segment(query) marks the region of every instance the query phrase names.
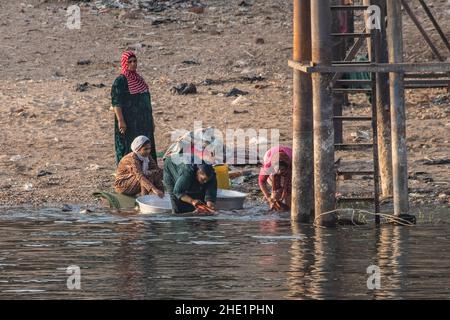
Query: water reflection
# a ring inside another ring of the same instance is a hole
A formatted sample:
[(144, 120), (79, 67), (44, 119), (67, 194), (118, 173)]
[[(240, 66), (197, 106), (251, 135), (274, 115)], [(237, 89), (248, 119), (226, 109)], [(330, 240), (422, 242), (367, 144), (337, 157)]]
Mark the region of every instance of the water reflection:
[(382, 277), (381, 280), (382, 291), (373, 291), (374, 298), (400, 298), (408, 276), (403, 267), (408, 265), (409, 239), (409, 235), (410, 227), (390, 226), (384, 226), (375, 232), (377, 243), (376, 250), (377, 256), (377, 264), (380, 268)]
[(117, 261), (117, 273), (122, 275), (119, 280), (117, 285), (117, 289), (125, 294), (128, 299), (142, 299), (144, 295), (143, 288), (141, 285), (142, 280), (145, 276), (145, 269), (146, 265), (153, 265), (153, 256), (146, 248), (144, 240), (146, 236), (151, 234), (151, 226), (146, 225), (140, 221), (134, 221), (129, 224), (122, 224), (117, 226), (117, 231), (120, 235), (119, 240), (119, 244), (117, 252), (114, 256), (114, 261)]
[(285, 298), (304, 298), (310, 296), (309, 278), (314, 264), (314, 227), (307, 225), (301, 225), (294, 222), (291, 224), (292, 236), (303, 235), (302, 239), (298, 238), (293, 240), (289, 252), (291, 257), (289, 270), (287, 273), (287, 285), (289, 291)]
[[(383, 226), (377, 229), (372, 226), (340, 227), (333, 229), (316, 228), (310, 225), (292, 224), (288, 216), (268, 215), (263, 212), (222, 213), (214, 217), (134, 216), (118, 216), (103, 212), (86, 215), (61, 213), (55, 210), (36, 212), (31, 210), (15, 211), (0, 212), (0, 298), (71, 298), (174, 299), (190, 298), (197, 299), (325, 299), (446, 298), (450, 297), (450, 254), (448, 248), (450, 241), (449, 224), (421, 225), (415, 227)], [(64, 270), (70, 265), (79, 265), (82, 271), (82, 291), (69, 291), (66, 286), (67, 275)], [(370, 264), (381, 267), (381, 289), (373, 290), (367, 289), (367, 268)]]

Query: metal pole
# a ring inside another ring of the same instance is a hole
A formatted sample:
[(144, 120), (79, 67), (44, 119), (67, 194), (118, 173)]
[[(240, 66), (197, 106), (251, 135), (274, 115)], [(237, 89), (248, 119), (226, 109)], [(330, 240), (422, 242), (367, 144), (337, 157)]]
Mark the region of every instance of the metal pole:
[[(343, 39), (333, 39), (333, 60), (338, 61), (344, 61), (346, 54), (346, 49), (345, 51), (346, 41)], [(338, 116), (338, 117), (343, 115), (343, 107), (345, 102), (345, 98), (343, 93), (334, 93), (333, 101), (334, 107), (333, 105), (334, 116)], [(332, 14), (332, 33), (341, 33), (341, 20), (343, 17), (347, 18), (347, 12), (338, 11), (334, 11)], [(335, 121), (334, 124), (335, 144), (339, 144), (343, 143), (343, 121)], [(331, 0), (332, 5), (342, 5), (344, 1), (342, 0)]]
[[(379, 162), (381, 194), (382, 198), (386, 198), (392, 196), (393, 192), (392, 177), (392, 158), (391, 135), (390, 102), (390, 98), (387, 92), (389, 92), (389, 75), (386, 73), (378, 73), (376, 77), (376, 96), (377, 136)], [(381, 15), (381, 29), (378, 33), (377, 42), (374, 49), (375, 55), (375, 61), (378, 63), (388, 63), (388, 55), (386, 33), (386, 25), (385, 21), (386, 15), (386, 0), (371, 0), (371, 4), (380, 6)]]
[[(398, 72), (396, 73), (390, 73), (390, 88), (391, 110), (392, 142), (393, 181), (394, 211), (394, 215), (407, 214), (409, 210), (407, 156), (406, 135), (405, 95), (404, 94), (404, 72)], [(401, 1), (387, 1), (387, 8), (388, 22), (387, 35), (389, 54), (389, 63), (399, 63), (403, 61), (403, 49), (402, 20)]]
[[(373, 147), (373, 161), (374, 173), (373, 177), (374, 191), (374, 197), (375, 221), (377, 226), (381, 225), (380, 224), (380, 210), (379, 183), (380, 179), (378, 143), (378, 127), (377, 106), (377, 102), (376, 97), (378, 96), (377, 89), (377, 80), (378, 76), (377, 73), (372, 73), (371, 75), (372, 97), (371, 95), (372, 117)], [(371, 30), (371, 43), (369, 47), (370, 51), (370, 61), (374, 63), (377, 55), (375, 50), (380, 47), (380, 34), (379, 30)]]
[[(292, 188), (291, 217), (293, 221), (308, 222), (314, 211), (314, 195), (313, 191), (314, 177), (313, 168), (314, 164), (313, 157), (313, 124), (312, 101), (312, 88), (311, 75), (294, 69), (293, 80), (293, 159)], [(311, 31), (310, 0), (294, 0), (294, 46), (293, 59), (300, 62), (311, 61)]]
[[(312, 77), (313, 87), (313, 108), (314, 130), (314, 178), (315, 200), (315, 211), (317, 218), (317, 222), (323, 225), (335, 225), (335, 216), (331, 214), (321, 215), (322, 214), (334, 210), (336, 202), (335, 196), (336, 188), (336, 180), (334, 164), (334, 137), (333, 114), (333, 104), (332, 93), (330, 85), (332, 74), (313, 73)], [(315, 0), (311, 2), (312, 63), (328, 66), (332, 64), (331, 27), (331, 15), (330, 0)]]

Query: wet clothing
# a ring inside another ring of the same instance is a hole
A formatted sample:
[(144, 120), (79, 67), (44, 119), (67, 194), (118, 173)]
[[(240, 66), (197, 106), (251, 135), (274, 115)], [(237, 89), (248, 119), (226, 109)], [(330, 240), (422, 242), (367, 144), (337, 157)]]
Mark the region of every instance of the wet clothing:
[(195, 207), (181, 200), (184, 195), (187, 195), (194, 199), (200, 200), (204, 202), (216, 202), (217, 194), (217, 181), (215, 173), (206, 184), (200, 184), (195, 176), (198, 169), (196, 164), (175, 163), (172, 157), (167, 157), (164, 161), (164, 185), (171, 198), (172, 208), (173, 213), (183, 213), (195, 211)]
[(130, 93), (127, 79), (124, 75), (120, 75), (113, 83), (111, 91), (112, 106), (121, 108), (124, 119), (127, 129), (124, 135), (120, 133), (117, 117), (115, 117), (115, 139), (116, 165), (126, 155), (131, 152), (131, 145), (134, 139), (141, 135), (147, 136), (150, 140), (152, 150), (151, 155), (154, 160), (157, 161), (154, 133), (154, 124), (153, 119), (150, 93), (148, 91), (143, 93), (133, 94)]
[(154, 160), (150, 156), (148, 159), (148, 168), (143, 171), (143, 162), (139, 159), (138, 155), (133, 152), (122, 158), (118, 166), (116, 173), (116, 177), (114, 185), (116, 192), (131, 196), (151, 194), (155, 187), (162, 191), (163, 189), (163, 171), (159, 168)]

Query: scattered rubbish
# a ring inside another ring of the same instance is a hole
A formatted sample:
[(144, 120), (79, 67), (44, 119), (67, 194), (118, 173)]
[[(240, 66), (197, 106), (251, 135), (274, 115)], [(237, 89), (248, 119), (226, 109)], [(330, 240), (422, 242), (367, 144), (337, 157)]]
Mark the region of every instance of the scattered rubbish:
[(364, 140), (368, 140), (370, 139), (370, 135), (369, 132), (358, 130), (358, 131), (351, 133), (351, 137), (353, 137), (353, 141), (356, 142)]
[(86, 81), (85, 83), (79, 84), (76, 85), (76, 89), (74, 89), (78, 92), (83, 92), (87, 91), (89, 85)]
[[(238, 96), (231, 104), (234, 105), (238, 105), (243, 103), (248, 102), (248, 98), (247, 100), (246, 98), (242, 96)], [(248, 111), (246, 112), (239, 112), (235, 111), (234, 113), (248, 113)]]
[(169, 18), (160, 18), (162, 19), (157, 19), (153, 20), (151, 24), (154, 26), (161, 25), (161, 24), (175, 22), (176, 20)]
[(450, 97), (447, 95), (438, 95), (438, 96), (432, 99), (431, 102), (434, 104), (438, 105), (449, 104), (450, 102)]
[(164, 4), (160, 2), (156, 1), (147, 1), (139, 5), (141, 6), (141, 7), (146, 9), (148, 11), (154, 12), (156, 13), (161, 12), (167, 9), (167, 6)]
[(71, 206), (66, 204), (63, 204), (62, 209), (63, 212), (69, 212), (73, 210)]
[(238, 110), (234, 110), (233, 113), (236, 114), (245, 114), (250, 112), (247, 110), (241, 110), (243, 111)]
[(103, 169), (105, 167), (102, 167), (96, 164), (90, 164), (89, 167), (86, 168), (86, 170), (93, 171), (95, 171)]
[(23, 156), (19, 155), (15, 155), (13, 156), (9, 159), (9, 160), (13, 162), (19, 161), (20, 160), (24, 158)]
[(437, 165), (450, 164), (450, 158), (448, 158), (434, 159), (426, 158), (421, 162), (425, 165)]
[(248, 95), (248, 92), (246, 92), (236, 88), (234, 88), (230, 90), (226, 95), (228, 97), (247, 95)]
[(97, 88), (102, 88), (106, 86), (102, 83), (98, 84), (91, 84), (87, 82), (83, 82), (85, 83), (77, 84), (75, 90), (75, 91), (79, 92), (83, 92), (87, 91), (90, 86)]
[(33, 189), (33, 185), (30, 183), (26, 183), (23, 188), (24, 190), (28, 192), (28, 191), (32, 191)]
[(190, 84), (186, 83), (183, 83), (179, 85), (172, 88), (170, 91), (174, 94), (176, 93), (182, 95), (192, 94), (196, 94), (197, 93), (197, 89), (195, 85), (191, 83)]
[(210, 79), (206, 79), (204, 80), (199, 84), (203, 85), (208, 86), (218, 83), (214, 80)]
[[(222, 85), (226, 83), (248, 82), (252, 83), (266, 80), (265, 78), (259, 75), (255, 76), (243, 76), (220, 80), (206, 79), (199, 83), (202, 85), (210, 86), (211, 85)], [(250, 69), (248, 73), (253, 73)]]
[(256, 84), (258, 85), (255, 85), (255, 89), (264, 89), (269, 87), (269, 85), (260, 84)]
[(186, 60), (182, 61), (183, 64), (192, 65), (200, 65), (200, 63), (196, 61), (192, 60)]
[(245, 1), (241, 1), (238, 5), (238, 6), (243, 7), (250, 7), (251, 5), (251, 4), (244, 0)]
[(240, 176), (231, 180), (231, 184), (234, 186), (238, 185), (242, 185), (245, 181), (245, 177), (244, 176)]
[(266, 41), (262, 38), (257, 38), (255, 42), (257, 43), (255, 44), (264, 44), (265, 42)]
[(78, 213), (83, 214), (92, 213), (93, 211), (89, 209), (83, 209)]
[(265, 79), (264, 77), (260, 76), (244, 76), (240, 78), (244, 81), (247, 81), (251, 83), (259, 81), (264, 81)]
[(39, 172), (38, 170), (37, 177), (41, 177), (49, 175), (53, 175), (51, 174), (53, 173), (45, 170), (40, 170)]
[(85, 60), (81, 60), (77, 61), (77, 65), (88, 65), (92, 63), (91, 60), (87, 59)]
[(414, 180), (421, 181), (427, 183), (433, 182), (434, 181), (430, 174), (425, 172), (415, 172), (411, 174), (410, 174), (408, 178)]
[(205, 6), (198, 0), (164, 0), (166, 1), (158, 0), (136, 0), (132, 1), (128, 0), (98, 0), (93, 2), (98, 11), (104, 12), (108, 9), (116, 8), (117, 9), (139, 9), (144, 10), (148, 12), (152, 12), (159, 13), (171, 8), (176, 9), (196, 8)]

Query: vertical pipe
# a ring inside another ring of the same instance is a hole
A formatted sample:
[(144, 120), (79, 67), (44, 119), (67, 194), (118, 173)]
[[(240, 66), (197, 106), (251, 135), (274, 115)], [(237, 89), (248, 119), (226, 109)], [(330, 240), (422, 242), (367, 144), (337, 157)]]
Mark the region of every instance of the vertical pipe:
[[(409, 210), (408, 189), (407, 154), (406, 137), (406, 120), (404, 88), (404, 72), (390, 73), (390, 88), (391, 110), (392, 144), (393, 180), (394, 212), (396, 216), (403, 214), (407, 214)], [(387, 8), (388, 22), (387, 37), (389, 52), (389, 63), (401, 63), (403, 59), (402, 13), (400, 1), (387, 1)]]
[[(313, 125), (312, 102), (312, 90), (311, 75), (294, 69), (293, 80), (293, 158), (292, 189), (291, 217), (293, 221), (307, 222), (314, 211), (313, 176)], [(311, 30), (310, 7), (310, 0), (294, 0), (294, 45), (293, 60), (300, 62), (311, 61)]]
[[(371, 98), (372, 120), (373, 144), (373, 160), (374, 174), (373, 178), (374, 190), (374, 207), (376, 215), (375, 216), (375, 222), (378, 227), (380, 224), (380, 208), (379, 185), (379, 171), (380, 173), (379, 166), (378, 139), (378, 129), (377, 106), (377, 102), (376, 97), (378, 96), (377, 89), (377, 82), (378, 74), (374, 72), (371, 74), (372, 94)], [(379, 30), (371, 30), (371, 39), (370, 52), (371, 62), (375, 62), (376, 56), (376, 50), (380, 45), (380, 34)]]
[[(321, 215), (324, 213), (334, 210), (336, 202), (335, 194), (336, 190), (336, 179), (334, 165), (334, 138), (333, 115), (333, 105), (332, 92), (329, 86), (333, 75), (329, 73), (314, 73), (312, 77), (313, 87), (314, 159), (314, 185), (316, 221), (322, 225), (333, 225), (336, 223), (334, 215), (329, 214)], [(311, 0), (312, 62), (324, 66), (330, 66), (332, 61), (331, 32), (331, 15), (330, 0)]]
[[(344, 33), (341, 29), (343, 22), (347, 23), (348, 12), (339, 10), (335, 10), (332, 14), (332, 33)], [(333, 61), (344, 61), (346, 54), (346, 48), (345, 50), (346, 40), (339, 38), (333, 40)], [(342, 116), (343, 114), (344, 97), (345, 93), (334, 93), (333, 100), (333, 108), (334, 116)], [(335, 143), (338, 144), (343, 143), (343, 121), (334, 121), (334, 127)], [(342, 5), (344, 1), (342, 0), (331, 0), (331, 5)]]
[[(387, 92), (389, 92), (389, 75), (386, 73), (378, 73), (376, 79), (376, 97), (377, 135), (380, 175), (380, 180), (381, 194), (382, 198), (386, 198), (392, 196), (393, 192), (392, 179), (392, 159), (391, 136), (390, 102), (390, 98)], [(381, 29), (377, 38), (377, 43), (374, 49), (376, 63), (388, 63), (388, 55), (386, 33), (386, 24), (385, 20), (386, 16), (386, 0), (371, 0), (371, 4), (379, 6), (381, 14), (380, 18), (381, 22)]]

